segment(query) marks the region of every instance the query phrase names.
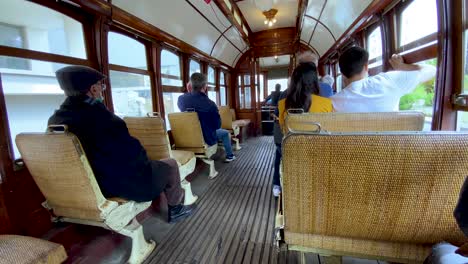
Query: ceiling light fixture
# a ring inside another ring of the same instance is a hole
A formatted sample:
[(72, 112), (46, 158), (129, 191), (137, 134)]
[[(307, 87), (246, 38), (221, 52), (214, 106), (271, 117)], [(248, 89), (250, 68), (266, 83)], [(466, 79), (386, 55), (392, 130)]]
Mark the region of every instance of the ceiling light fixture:
[(263, 11), (264, 16), (265, 14), (266, 20), (265, 18), (264, 24), (269, 26), (270, 27), (274, 25), (277, 21), (275, 17), (278, 11), (277, 9), (271, 9), (267, 11)]

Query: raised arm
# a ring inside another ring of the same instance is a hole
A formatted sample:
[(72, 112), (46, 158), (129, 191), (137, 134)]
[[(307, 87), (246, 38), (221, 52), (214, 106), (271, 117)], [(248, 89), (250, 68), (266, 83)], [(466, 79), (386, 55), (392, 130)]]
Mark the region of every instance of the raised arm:
[(394, 70), (397, 71), (416, 71), (420, 72), (419, 77), (419, 82), (425, 82), (431, 80), (436, 74), (436, 68), (433, 66), (429, 65), (425, 65), (411, 64), (405, 63), (402, 56), (398, 54), (393, 54), (389, 62)]

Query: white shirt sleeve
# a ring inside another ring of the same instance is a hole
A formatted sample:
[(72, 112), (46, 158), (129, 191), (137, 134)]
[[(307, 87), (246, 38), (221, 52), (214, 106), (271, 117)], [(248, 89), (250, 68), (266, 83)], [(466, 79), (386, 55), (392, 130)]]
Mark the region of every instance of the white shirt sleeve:
[(390, 82), (390, 84), (394, 86), (401, 96), (408, 93), (412, 92), (416, 87), (419, 83), (425, 82), (435, 77), (436, 72), (436, 68), (432, 66), (426, 65), (421, 65), (421, 69), (416, 71), (392, 71), (383, 73), (384, 78), (387, 78)]

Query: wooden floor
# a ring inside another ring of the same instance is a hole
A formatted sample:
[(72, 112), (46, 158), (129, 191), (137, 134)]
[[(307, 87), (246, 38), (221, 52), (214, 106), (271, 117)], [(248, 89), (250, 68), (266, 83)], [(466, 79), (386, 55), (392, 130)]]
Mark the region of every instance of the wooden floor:
[[(236, 154), (237, 160), (219, 169), (219, 176), (211, 182), (206, 192), (200, 197), (196, 211), (191, 217), (175, 225), (165, 236), (145, 263), (300, 263), (324, 263), (323, 258), (314, 254), (302, 254), (298, 252), (287, 251), (279, 252), (274, 246), (274, 221), (276, 202), (272, 194), (272, 183), (273, 165), (275, 148), (272, 137), (259, 137), (248, 140)], [(362, 263), (371, 264), (380, 263), (376, 261), (345, 258), (343, 263), (354, 264)]]

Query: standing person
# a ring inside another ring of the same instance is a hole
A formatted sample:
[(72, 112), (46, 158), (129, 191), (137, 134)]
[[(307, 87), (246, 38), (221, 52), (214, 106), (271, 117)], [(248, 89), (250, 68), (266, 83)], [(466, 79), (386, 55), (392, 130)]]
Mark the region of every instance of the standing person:
[(206, 76), (200, 73), (193, 73), (190, 78), (190, 82), (187, 87), (188, 92), (178, 97), (178, 108), (183, 112), (189, 109), (193, 109), (197, 112), (201, 126), (205, 143), (211, 146), (217, 144), (218, 140), (222, 140), (226, 153), (225, 162), (231, 162), (237, 158), (233, 155), (229, 130), (221, 129), (221, 120), (218, 109), (215, 103), (208, 98), (207, 93), (207, 80)]
[(275, 86), (275, 91), (274, 91), (264, 100), (264, 104), (268, 104), (272, 106), (277, 106), (281, 95), (281, 84), (277, 83)]
[(137, 139), (133, 138), (129, 133), (124, 121), (108, 110), (103, 103), (103, 92), (106, 87), (103, 80), (107, 77), (92, 68), (81, 66), (69, 66), (61, 69), (56, 72), (57, 79), (67, 98), (60, 107), (49, 119), (48, 125), (67, 125), (69, 131), (76, 135), (80, 141), (95, 175), (100, 188), (105, 197), (119, 197), (138, 202), (151, 201), (158, 197), (162, 191), (166, 194), (169, 211), (168, 216), (168, 222), (174, 222), (191, 214), (193, 208), (183, 205), (184, 193), (180, 183), (180, 177), (176, 160), (170, 159), (159, 161), (149, 160), (145, 150)]
[(427, 65), (408, 64), (404, 62), (402, 56), (394, 54), (390, 60), (390, 63), (394, 70), (368, 77), (368, 61), (369, 55), (367, 51), (360, 47), (351, 47), (342, 54), (339, 59), (339, 65), (341, 72), (347, 79), (347, 86), (340, 92), (332, 97), (333, 105), (336, 112), (381, 112), (398, 111), (400, 97), (413, 91), (419, 83), (423, 83), (435, 77), (436, 71), (435, 67)]
[[(332, 103), (330, 99), (320, 96), (319, 97), (320, 91), (316, 66), (314, 63), (301, 63), (293, 72), (290, 84), (286, 92), (286, 97), (278, 102), (279, 122), (281, 128), (284, 124), (288, 109), (302, 109), (306, 112), (316, 113), (323, 112), (332, 112)], [(274, 167), (273, 188), (273, 193), (276, 198), (281, 192), (280, 177), (279, 173), (280, 167), (280, 163), (282, 155), (281, 150), (281, 144), (277, 144)]]

